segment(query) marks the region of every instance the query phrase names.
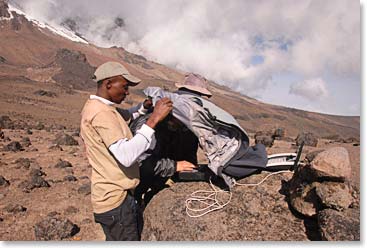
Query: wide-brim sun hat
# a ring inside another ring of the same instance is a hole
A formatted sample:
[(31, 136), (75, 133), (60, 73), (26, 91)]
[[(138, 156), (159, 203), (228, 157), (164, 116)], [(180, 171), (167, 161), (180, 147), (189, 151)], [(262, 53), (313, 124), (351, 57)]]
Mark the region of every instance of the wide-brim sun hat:
[(192, 73), (188, 73), (190, 74), (185, 75), (185, 80), (181, 83), (177, 83), (174, 85), (178, 88), (185, 88), (199, 93), (208, 96), (212, 96), (212, 94), (208, 89), (208, 81), (203, 77), (199, 75)]

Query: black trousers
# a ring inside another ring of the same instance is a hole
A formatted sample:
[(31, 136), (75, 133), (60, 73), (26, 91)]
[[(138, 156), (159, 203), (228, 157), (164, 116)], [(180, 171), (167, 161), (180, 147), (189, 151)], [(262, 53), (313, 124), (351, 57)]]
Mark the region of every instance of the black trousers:
[(141, 238), (141, 234), (143, 226), (143, 220), (142, 213), (134, 198), (130, 192), (129, 192), (124, 200), (121, 205), (116, 208), (104, 213), (98, 214), (94, 213), (95, 222), (101, 224), (101, 225), (106, 237), (106, 241), (139, 241)]

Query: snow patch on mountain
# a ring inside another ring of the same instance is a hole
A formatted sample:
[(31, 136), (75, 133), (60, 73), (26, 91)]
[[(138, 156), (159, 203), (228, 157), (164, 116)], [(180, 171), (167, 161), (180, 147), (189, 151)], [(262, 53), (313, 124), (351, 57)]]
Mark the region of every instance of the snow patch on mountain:
[(14, 6), (9, 4), (8, 6), (8, 10), (10, 15), (10, 18), (5, 18), (10, 20), (10, 19), (14, 18), (12, 12), (14, 12), (20, 15), (23, 15), (26, 19), (34, 24), (40, 28), (40, 30), (45, 29), (47, 29), (52, 32), (65, 38), (75, 42), (81, 42), (79, 43), (89, 44), (88, 41), (82, 38), (77, 35), (72, 31), (65, 28), (56, 24), (51, 25), (45, 22), (39, 21), (37, 20), (33, 17), (27, 14), (20, 9)]

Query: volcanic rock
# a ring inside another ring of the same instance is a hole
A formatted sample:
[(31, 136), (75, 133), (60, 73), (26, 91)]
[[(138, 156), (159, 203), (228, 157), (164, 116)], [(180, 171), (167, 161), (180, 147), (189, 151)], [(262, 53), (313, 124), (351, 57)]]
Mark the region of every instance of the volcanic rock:
[(8, 117), (10, 116), (0, 116), (0, 128), (5, 129), (14, 129), (14, 122)]
[(20, 188), (25, 192), (28, 193), (35, 188), (37, 188), (46, 187), (46, 188), (50, 187), (49, 183), (41, 176), (46, 175), (42, 170), (38, 169), (32, 169), (30, 173), (30, 179), (22, 182), (17, 186)]
[(66, 208), (65, 211), (64, 210), (65, 215), (70, 215), (75, 214), (79, 212), (79, 208), (78, 210), (77, 208), (73, 206), (70, 206)]
[(95, 68), (90, 65), (87, 60), (86, 55), (78, 51), (74, 51), (66, 49), (61, 49), (57, 51), (55, 59), (55, 64), (61, 68), (61, 72), (53, 77), (54, 80), (69, 88), (71, 87), (75, 89), (85, 89), (94, 88), (96, 84), (92, 79), (90, 75), (93, 75)]
[(275, 129), (275, 130), (273, 134), (273, 138), (278, 139), (278, 140), (284, 138), (285, 136), (285, 128), (279, 128)]
[(5, 187), (10, 185), (9, 181), (7, 180), (2, 176), (0, 176), (0, 187)]
[(64, 177), (64, 181), (69, 181), (70, 182), (79, 180), (74, 176), (72, 175), (68, 175)]
[(34, 129), (38, 130), (42, 130), (45, 129), (45, 125), (43, 123), (39, 122), (37, 122), (37, 123), (34, 127)]
[(56, 93), (48, 91), (42, 90), (37, 90), (39, 91), (35, 91), (34, 94), (36, 95), (43, 96), (52, 97), (56, 97), (57, 95)]
[(66, 219), (62, 219), (57, 217), (51, 217), (49, 216), (44, 219), (36, 224), (34, 227), (36, 240), (42, 240), (46, 241), (51, 240), (61, 240), (72, 237), (80, 231), (80, 229), (77, 225), (73, 224), (70, 220)]
[(66, 128), (66, 127), (60, 124), (53, 124), (51, 127), (52, 129), (57, 130), (65, 130)]
[(9, 204), (3, 209), (9, 213), (17, 213), (24, 212), (28, 209), (18, 204)]
[(359, 213), (352, 209), (348, 209), (347, 211), (341, 212), (334, 210), (330, 209), (326, 209), (318, 212), (318, 218), (319, 228), (321, 232), (321, 236), (323, 240), (332, 241), (360, 241), (360, 228)]
[(28, 158), (20, 158), (16, 160), (15, 163), (17, 164), (15, 168), (18, 169), (22, 168), (29, 169), (31, 164), (31, 160)]
[(0, 139), (5, 139), (5, 134), (0, 128)]
[(55, 144), (48, 147), (48, 149), (52, 151), (63, 151), (63, 148), (59, 145)]
[(299, 134), (296, 139), (296, 145), (299, 146), (303, 141), (304, 143), (304, 145), (316, 147), (318, 142), (318, 138), (312, 133), (308, 132), (303, 132)]
[(258, 144), (258, 143), (262, 144), (267, 147), (272, 147), (274, 140), (273, 136), (263, 132), (260, 131), (255, 134), (255, 143)]
[(299, 213), (307, 217), (314, 217), (319, 209), (321, 208), (316, 192), (316, 187), (320, 184), (317, 182), (315, 182), (311, 184), (302, 184), (296, 188), (292, 188), (290, 191), (290, 203), (293, 208), (294, 209)]
[(82, 194), (86, 196), (90, 194), (91, 194), (91, 187), (89, 183), (87, 184), (85, 184), (79, 187), (78, 192), (80, 194)]
[(55, 168), (65, 168), (72, 167), (72, 164), (70, 162), (66, 161), (60, 159), (59, 161), (55, 166)]
[(20, 142), (23, 147), (28, 147), (32, 145), (32, 144), (29, 137), (24, 137)]
[(8, 9), (8, 5), (6, 1), (0, 1), (0, 18), (10, 18), (10, 15)]
[(327, 178), (330, 180), (343, 181), (347, 180), (351, 178), (351, 166), (348, 152), (345, 148), (341, 147), (333, 147), (335, 148), (330, 148), (322, 152), (316, 156), (311, 163), (311, 168), (314, 172), (317, 177), (322, 178)]
[(316, 187), (316, 193), (317, 195), (320, 200), (323, 207), (328, 208), (334, 209), (340, 211), (347, 209), (352, 203), (353, 202), (353, 198), (350, 192), (350, 189), (346, 184), (333, 182), (323, 182)]
[(24, 150), (22, 146), (19, 142), (15, 141), (12, 142), (6, 145), (3, 149), (5, 151), (10, 151), (15, 152), (22, 151)]
[(67, 134), (63, 133), (57, 135), (56, 140), (55, 138), (54, 143), (58, 145), (75, 146), (79, 145), (77, 141), (71, 136)]

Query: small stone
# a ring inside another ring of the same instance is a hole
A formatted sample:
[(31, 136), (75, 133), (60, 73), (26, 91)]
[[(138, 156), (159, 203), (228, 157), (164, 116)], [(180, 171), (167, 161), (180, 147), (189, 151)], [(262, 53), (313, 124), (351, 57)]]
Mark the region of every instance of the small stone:
[(10, 116), (0, 116), (0, 128), (5, 129), (14, 129), (14, 122), (8, 117)]
[(70, 181), (68, 182), (77, 181), (77, 178), (75, 176), (71, 175), (68, 175), (64, 177), (64, 181)]
[(64, 169), (65, 172), (70, 174), (74, 174), (73, 168), (72, 167), (68, 167)]
[(285, 129), (283, 128), (276, 128), (273, 134), (273, 138), (277, 139), (281, 139), (285, 137)]
[(52, 151), (63, 151), (63, 149), (60, 145), (54, 144), (48, 147), (48, 149)]
[(81, 223), (82, 224), (88, 224), (92, 223), (92, 220), (88, 218), (84, 219), (83, 219)]
[(39, 122), (37, 122), (37, 123), (34, 127), (34, 129), (38, 130), (42, 130), (45, 129), (45, 125), (43, 123)]
[(72, 164), (70, 162), (63, 160), (60, 159), (59, 161), (55, 166), (55, 168), (65, 168), (72, 167)]
[(10, 151), (15, 152), (22, 151), (24, 150), (22, 146), (19, 142), (15, 141), (14, 141), (10, 143), (5, 146), (3, 150), (6, 151)]
[(56, 93), (48, 91), (42, 90), (37, 90), (39, 91), (35, 91), (34, 94), (36, 95), (50, 97), (56, 97), (57, 95)]
[(308, 132), (303, 132), (299, 134), (296, 139), (296, 145), (299, 146), (303, 141), (305, 146), (311, 146), (316, 147), (318, 142), (318, 138), (312, 133)]
[(82, 185), (80, 188), (79, 186), (78, 193), (81, 194), (82, 194), (86, 196), (90, 194), (91, 194), (91, 188), (90, 184), (86, 184)]
[(31, 185), (32, 183), (33, 188), (38, 188), (45, 187), (47, 188), (51, 186), (49, 184), (43, 177), (39, 176), (33, 176), (31, 180)]
[(67, 134), (63, 133), (62, 133), (58, 135), (54, 141), (55, 144), (60, 145), (73, 146), (77, 146), (79, 145), (78, 141), (77, 141), (71, 136)]
[(70, 206), (66, 208), (64, 212), (66, 215), (70, 215), (78, 213), (79, 211), (76, 207), (72, 206)]
[(26, 132), (26, 134), (31, 135), (34, 133), (29, 129), (27, 129)]
[(60, 213), (56, 211), (51, 211), (53, 212), (50, 212), (46, 215), (49, 217), (53, 217), (62, 215)]
[(42, 240), (46, 241), (51, 240), (61, 240), (72, 237), (80, 231), (80, 228), (69, 220), (68, 219), (64, 219), (57, 217), (51, 217), (49, 216), (44, 219), (36, 224), (34, 227), (36, 240)]
[(10, 185), (9, 181), (4, 178), (3, 176), (0, 176), (0, 187), (6, 187)]
[(17, 213), (24, 212), (28, 209), (18, 204), (9, 204), (3, 209), (9, 213)]
[(32, 145), (31, 141), (30, 141), (29, 137), (24, 137), (20, 142), (23, 147), (28, 147)]
[(28, 158), (20, 158), (16, 160), (15, 163), (17, 164), (15, 168), (18, 169), (22, 168), (27, 169), (29, 169), (31, 164), (31, 160)]
[(41, 168), (34, 168), (30, 171), (29, 175), (32, 177), (33, 176), (43, 176), (47, 174), (41, 170), (43, 169)]
[(274, 143), (274, 139), (271, 135), (267, 135), (267, 133), (264, 133), (260, 131), (255, 134), (255, 143), (258, 144), (262, 144), (267, 147), (272, 147)]
[(30, 173), (30, 179), (22, 182), (17, 186), (22, 189), (22, 191), (26, 193), (29, 193), (35, 188), (47, 187), (46, 188), (50, 187), (49, 183), (41, 176), (46, 175), (42, 170), (38, 169), (32, 169)]

